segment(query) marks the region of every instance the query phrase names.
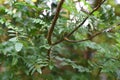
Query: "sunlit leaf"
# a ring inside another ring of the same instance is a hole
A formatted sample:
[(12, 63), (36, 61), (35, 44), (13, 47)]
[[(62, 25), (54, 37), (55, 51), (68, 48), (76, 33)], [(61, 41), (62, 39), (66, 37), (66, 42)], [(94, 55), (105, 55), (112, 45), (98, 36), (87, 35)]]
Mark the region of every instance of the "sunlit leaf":
[(21, 51), (21, 50), (23, 46), (23, 44), (21, 43), (15, 43), (15, 49), (17, 52)]

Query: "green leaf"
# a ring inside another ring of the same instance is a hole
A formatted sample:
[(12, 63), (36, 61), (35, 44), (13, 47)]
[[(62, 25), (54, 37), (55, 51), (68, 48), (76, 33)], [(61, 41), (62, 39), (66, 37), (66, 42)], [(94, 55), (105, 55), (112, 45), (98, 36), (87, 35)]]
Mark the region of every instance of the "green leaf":
[(18, 61), (17, 57), (15, 57), (17, 56), (13, 57), (12, 61), (12, 65), (16, 65)]
[(97, 17), (98, 16), (100, 16), (100, 15), (99, 11), (95, 11), (93, 14), (95, 14), (93, 15)]
[(17, 52), (21, 51), (21, 50), (23, 46), (23, 44), (21, 43), (16, 43), (15, 45), (15, 49)]
[(39, 68), (37, 68), (37, 72), (41, 74), (42, 74), (42, 70)]
[(17, 41), (17, 37), (12, 37), (14, 38), (10, 38), (9, 41), (16, 42)]
[(33, 75), (33, 74), (36, 70), (36, 68), (33, 68), (31, 72), (31, 75)]

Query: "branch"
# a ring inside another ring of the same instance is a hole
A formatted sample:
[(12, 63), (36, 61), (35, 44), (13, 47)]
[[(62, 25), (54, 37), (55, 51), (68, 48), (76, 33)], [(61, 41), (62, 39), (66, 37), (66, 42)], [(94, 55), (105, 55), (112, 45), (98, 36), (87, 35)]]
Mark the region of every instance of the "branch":
[(48, 42), (51, 46), (52, 41), (51, 40), (52, 34), (54, 30), (54, 28), (58, 18), (62, 5), (64, 2), (64, 0), (61, 0), (58, 5), (56, 11), (56, 13), (54, 17), (51, 25), (47, 35)]
[(63, 38), (58, 41), (52, 44), (53, 45), (59, 44), (60, 43), (64, 41), (64, 38)]
[(96, 8), (94, 8), (92, 12), (90, 12), (88, 16), (82, 21), (83, 22), (79, 24), (74, 30), (69, 33), (66, 37), (70, 37), (74, 32), (78, 30), (78, 28), (80, 28), (85, 22), (89, 17), (91, 15), (97, 10), (101, 7), (100, 6), (107, 0), (103, 0), (102, 2), (98, 4)]
[[(107, 0), (103, 0), (101, 3), (98, 4), (98, 6), (96, 8), (94, 8), (92, 12), (89, 13), (89, 15), (82, 21), (82, 23), (79, 24), (75, 29), (65, 36), (65, 37), (62, 38), (62, 39), (52, 44), (52, 45), (55, 45), (60, 43), (63, 42), (65, 39), (66, 41), (72, 42), (72, 41), (69, 41), (69, 39), (67, 37), (70, 37), (75, 31), (78, 30), (78, 28), (80, 28), (85, 22), (89, 18), (90, 15), (92, 15), (96, 10), (98, 10), (100, 7)], [(89, 39), (85, 39), (80, 41), (85, 41)], [(74, 41), (73, 42), (74, 42)]]
[(81, 40), (71, 40), (66, 37), (64, 39), (68, 42), (73, 42), (74, 43), (81, 42), (93, 39), (95, 37), (105, 32), (109, 32), (110, 31), (114, 28), (116, 27), (115, 26), (102, 30), (99, 32), (95, 34), (88, 38)]

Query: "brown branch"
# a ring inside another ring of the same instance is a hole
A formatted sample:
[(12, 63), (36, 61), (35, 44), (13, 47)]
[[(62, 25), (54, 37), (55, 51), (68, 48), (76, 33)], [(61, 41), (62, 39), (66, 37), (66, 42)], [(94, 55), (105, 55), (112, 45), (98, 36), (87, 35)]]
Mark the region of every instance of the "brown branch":
[(105, 32), (109, 32), (110, 31), (114, 28), (116, 27), (115, 26), (102, 30), (99, 32), (95, 34), (88, 38), (81, 40), (71, 40), (66, 37), (64, 39), (68, 42), (73, 42), (74, 43), (81, 42), (93, 39), (95, 37)]
[(60, 43), (64, 41), (64, 38), (63, 38), (58, 41), (52, 44), (53, 45), (59, 44)]
[[(89, 17), (91, 15), (97, 10), (101, 7), (100, 6), (107, 0), (104, 0), (100, 3), (99, 3), (97, 7), (93, 9), (93, 11), (89, 13), (89, 15), (81, 22), (83, 23), (81, 23), (72, 31), (64, 37), (62, 37), (64, 38), (52, 44), (53, 45), (55, 45), (64, 41), (65, 40), (69, 41), (67, 38), (68, 37), (70, 37), (74, 32), (78, 30), (78, 28), (80, 28), (85, 22)], [(82, 40), (85, 41), (87, 40)], [(70, 42), (71, 42), (72, 41), (70, 41)]]
[(107, 0), (103, 0), (100, 4), (98, 4), (96, 8), (94, 8), (92, 12), (90, 12), (88, 16), (81, 22), (83, 23), (81, 23), (72, 31), (66, 36), (69, 37), (74, 33), (74, 32), (78, 30), (78, 28), (80, 28), (85, 22), (89, 17), (91, 15), (97, 10), (101, 7), (100, 6)]
[(97, 5), (97, 7), (95, 7), (91, 13), (89, 15), (93, 14), (94, 12), (100, 8), (100, 6), (107, 0), (103, 0), (102, 2)]
[(47, 36), (48, 42), (51, 46), (52, 41), (51, 40), (52, 34), (54, 30), (54, 28), (58, 18), (62, 5), (64, 2), (64, 0), (61, 0), (58, 5), (56, 11), (56, 13), (53, 20), (49, 30)]

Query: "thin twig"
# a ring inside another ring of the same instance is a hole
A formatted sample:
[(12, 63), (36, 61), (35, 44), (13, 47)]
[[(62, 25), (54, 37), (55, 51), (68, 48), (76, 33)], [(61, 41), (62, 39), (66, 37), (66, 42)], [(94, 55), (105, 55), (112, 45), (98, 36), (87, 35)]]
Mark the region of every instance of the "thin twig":
[(90, 40), (101, 34), (105, 32), (109, 32), (110, 31), (114, 28), (116, 27), (114, 26), (111, 27), (100, 31), (88, 38), (81, 40), (71, 40), (66, 37), (64, 39), (69, 42), (78, 43), (76, 42), (81, 42), (85, 41)]
[(80, 28), (85, 22), (89, 17), (91, 15), (97, 10), (101, 7), (100, 6), (107, 0), (103, 0), (100, 4), (99, 3), (97, 7), (93, 9), (93, 11), (89, 13), (89, 15), (82, 21), (83, 22), (79, 24), (74, 30), (69, 33), (66, 37), (70, 37), (74, 32), (78, 30), (78, 28)]
[(52, 44), (53, 45), (59, 44), (60, 43), (64, 41), (64, 38), (63, 38), (58, 41)]
[(56, 11), (56, 13), (53, 20), (49, 30), (47, 36), (48, 42), (51, 46), (52, 41), (51, 40), (52, 34), (54, 30), (54, 28), (58, 18), (62, 5), (64, 2), (64, 0), (61, 0), (58, 5)]
[[(101, 7), (100, 6), (107, 0), (102, 1), (100, 4), (99, 3), (97, 7), (93, 9), (93, 11), (89, 13), (89, 15), (81, 22), (83, 23), (81, 23), (72, 31), (64, 37), (58, 41), (52, 44), (53, 45), (59, 44), (59, 43), (63, 42), (63, 41), (68, 39), (68, 37), (70, 37), (77, 29), (78, 31), (78, 27), (79, 29), (85, 22), (89, 17), (91, 15), (97, 10)], [(82, 40), (85, 41), (87, 40)]]

